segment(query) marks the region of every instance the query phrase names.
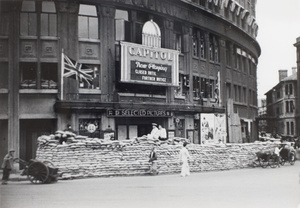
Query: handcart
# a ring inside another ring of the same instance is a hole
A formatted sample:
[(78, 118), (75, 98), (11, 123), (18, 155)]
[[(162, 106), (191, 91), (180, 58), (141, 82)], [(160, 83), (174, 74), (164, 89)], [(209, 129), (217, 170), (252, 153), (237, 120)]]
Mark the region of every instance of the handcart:
[(24, 167), (23, 171), (22, 171), (21, 175), (27, 175), (28, 179), (34, 184), (42, 184), (56, 182), (58, 179), (59, 174), (58, 173), (58, 168), (55, 168), (53, 164), (49, 161), (44, 161), (42, 162), (35, 159), (32, 159), (27, 162), (26, 161), (19, 158), (16, 158), (14, 161), (20, 164)]

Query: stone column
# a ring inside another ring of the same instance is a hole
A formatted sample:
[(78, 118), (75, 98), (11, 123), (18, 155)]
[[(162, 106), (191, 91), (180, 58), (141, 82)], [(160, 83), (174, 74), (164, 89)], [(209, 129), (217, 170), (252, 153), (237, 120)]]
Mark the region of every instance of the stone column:
[(101, 43), (100, 51), (101, 69), (101, 89), (103, 96), (101, 96), (101, 101), (107, 102), (113, 100), (113, 93), (115, 89), (115, 23), (114, 19), (115, 15), (115, 8), (104, 5), (100, 5), (98, 9), (99, 13), (100, 21), (100, 32), (99, 32)]

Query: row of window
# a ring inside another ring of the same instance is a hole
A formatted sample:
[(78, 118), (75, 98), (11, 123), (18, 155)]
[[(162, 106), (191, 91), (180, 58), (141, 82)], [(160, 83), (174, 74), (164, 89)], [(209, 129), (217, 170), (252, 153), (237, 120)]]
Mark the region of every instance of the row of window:
[[(227, 7), (223, 7), (224, 9), (224, 17), (228, 20), (229, 20), (234, 24), (239, 27), (240, 27), (244, 30), (253, 35), (257, 35), (253, 33), (257, 32), (256, 31), (254, 27), (252, 26), (251, 21), (253, 21), (252, 17), (245, 14), (243, 14), (242, 9), (247, 9), (251, 10), (251, 13), (255, 13), (255, 6), (251, 6), (251, 5), (255, 5), (255, 2), (250, 3), (248, 0), (247, 4), (242, 2), (242, 5), (246, 5), (239, 8), (241, 6), (236, 6), (235, 3), (226, 1), (227, 3), (226, 2)], [(215, 13), (220, 13), (220, 6), (218, 5), (218, 1), (197, 0), (191, 0), (192, 2), (210, 10)], [(220, 4), (225, 4), (222, 0), (222, 3), (220, 0)], [(235, 5), (230, 5), (233, 4)]]
[(257, 98), (256, 100), (257, 94), (256, 96), (256, 91), (249, 89), (248, 91), (246, 87), (239, 86), (237, 85), (233, 85), (233, 90), (231, 84), (227, 84), (226, 87), (227, 93), (227, 97), (233, 99), (233, 101), (246, 104), (247, 103), (249, 103), (251, 105), (256, 105), (257, 103)]
[(286, 84), (285, 87), (285, 94), (288, 95), (293, 95), (293, 84), (289, 83), (291, 84)]
[[(23, 1), (20, 16), (20, 36), (44, 36), (57, 37), (57, 16), (56, 12), (55, 3), (51, 1), (35, 2), (37, 1)], [(80, 38), (99, 39), (98, 21), (97, 12), (95, 6), (81, 4), (79, 8), (78, 21), (78, 37)]]
[(226, 64), (228, 67), (232, 67), (242, 72), (250, 75), (256, 77), (256, 60), (248, 53), (241, 49), (236, 46), (234, 46), (231, 42), (227, 41), (226, 42)]
[[(58, 63), (46, 63), (26, 62), (20, 62), (20, 89), (57, 89), (58, 85)], [(78, 78), (79, 88), (100, 89), (100, 70), (98, 65), (85, 64), (85, 66), (94, 71), (90, 74), (92, 74), (92, 81), (89, 83), (83, 81)]]
[[(54, 2), (46, 1), (39, 2), (31, 1), (23, 1), (20, 17), (21, 18), (20, 29), (21, 36), (57, 36), (57, 16)], [(20, 88), (31, 88), (46, 89), (57, 88), (58, 78), (58, 65), (55, 63), (44, 63), (22, 62), (20, 65)], [(219, 62), (220, 58), (219, 43), (218, 37), (214, 35), (194, 27), (192, 39), (192, 52), (194, 57), (199, 57), (203, 59), (209, 58), (210, 61)], [(141, 34), (143, 23), (148, 20), (149, 16), (139, 12), (138, 18), (134, 23), (130, 22), (128, 11), (117, 9), (115, 14), (116, 30), (116, 40), (126, 40), (141, 43), (141, 37), (135, 34)], [(78, 37), (83, 38), (98, 39), (99, 35), (97, 11), (95, 6), (81, 4), (79, 8), (78, 21)], [(193, 96), (195, 99), (202, 98), (213, 98), (218, 96), (218, 90), (216, 80), (206, 78), (198, 76), (193, 76)], [(179, 24), (174, 24), (174, 36), (176, 37), (174, 43), (174, 49), (183, 50), (182, 26)], [(176, 90), (178, 95), (185, 95), (189, 90), (189, 78), (181, 73), (180, 78), (180, 87)], [(240, 87), (234, 86), (234, 97), (237, 102), (246, 102), (246, 89)], [(246, 70), (247, 66), (243, 61), (236, 61), (236, 67)], [(94, 77), (99, 77), (99, 66), (91, 66), (94, 71)], [(92, 86), (87, 86), (83, 83), (80, 84), (81, 87), (94, 88), (100, 88), (99, 83)], [(234, 54), (244, 60), (249, 60), (235, 51)], [(131, 33), (132, 29), (141, 32)], [(231, 49), (227, 54), (231, 57)], [(160, 91), (165, 93), (165, 88)], [(125, 89), (133, 87), (127, 86)], [(160, 19), (156, 20), (161, 23)], [(228, 64), (232, 63), (228, 60)]]

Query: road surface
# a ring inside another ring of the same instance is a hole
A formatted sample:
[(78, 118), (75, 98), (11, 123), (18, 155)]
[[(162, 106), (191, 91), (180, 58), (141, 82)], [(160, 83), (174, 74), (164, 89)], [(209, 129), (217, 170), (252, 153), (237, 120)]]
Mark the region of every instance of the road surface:
[(28, 181), (12, 181), (8, 185), (0, 185), (0, 208), (54, 208), (58, 207), (67, 208), (88, 208), (90, 207), (105, 208), (179, 208), (184, 207), (191, 208), (195, 207), (212, 208), (296, 208), (300, 202), (300, 186), (299, 181), (300, 165), (300, 161), (297, 161), (294, 166), (287, 164), (279, 168), (254, 168), (234, 170), (193, 173), (189, 176), (184, 178), (179, 176), (179, 174), (169, 175), (146, 176), (124, 177), (94, 178), (70, 180), (60, 180), (56, 183), (52, 184), (33, 185)]

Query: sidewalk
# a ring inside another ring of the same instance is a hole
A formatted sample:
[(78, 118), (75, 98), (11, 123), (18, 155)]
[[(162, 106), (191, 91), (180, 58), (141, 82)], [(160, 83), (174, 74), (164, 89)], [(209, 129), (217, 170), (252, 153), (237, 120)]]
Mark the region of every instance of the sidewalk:
[[(18, 171), (15, 171), (17, 172), (11, 172), (10, 174), (9, 181), (24, 181), (28, 180), (27, 176), (21, 176), (20, 173), (22, 172)], [(1, 169), (0, 172), (1, 177), (2, 179), (2, 175), (3, 171)]]

